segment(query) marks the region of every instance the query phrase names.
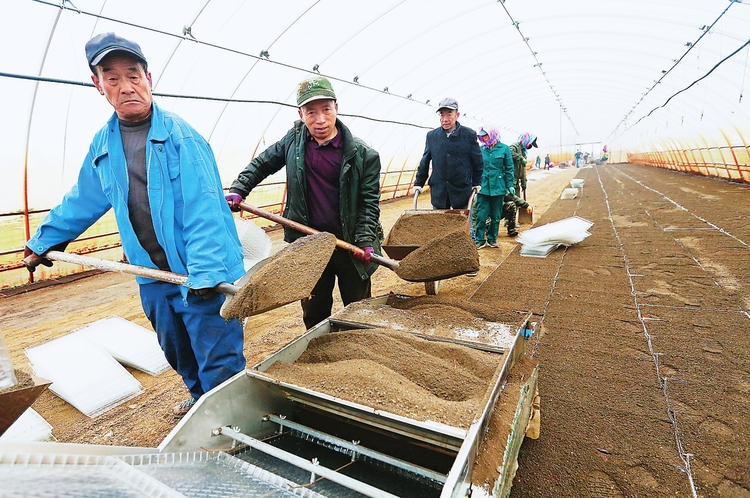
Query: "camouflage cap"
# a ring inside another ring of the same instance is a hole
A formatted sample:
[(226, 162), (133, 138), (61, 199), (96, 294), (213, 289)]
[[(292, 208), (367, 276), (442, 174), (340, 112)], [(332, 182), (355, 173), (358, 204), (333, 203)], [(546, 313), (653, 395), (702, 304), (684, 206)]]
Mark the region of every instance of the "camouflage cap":
[(322, 76), (314, 76), (304, 80), (299, 84), (297, 92), (297, 105), (300, 107), (314, 100), (325, 99), (336, 100), (336, 96), (332, 86), (329, 80)]

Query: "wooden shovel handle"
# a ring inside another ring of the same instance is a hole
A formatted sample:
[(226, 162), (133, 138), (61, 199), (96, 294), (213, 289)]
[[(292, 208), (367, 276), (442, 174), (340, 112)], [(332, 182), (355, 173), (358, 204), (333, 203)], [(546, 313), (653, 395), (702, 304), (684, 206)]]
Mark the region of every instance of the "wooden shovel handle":
[[(151, 268), (124, 263), (90, 257), (77, 254), (54, 251), (49, 251), (43, 255), (47, 259), (85, 266), (102, 270), (128, 274), (179, 285), (184, 285), (189, 276)], [(216, 285), (215, 290), (224, 294), (234, 295), (239, 289), (235, 286), (224, 282)]]
[[(269, 212), (257, 207), (248, 204), (244, 202), (240, 202), (239, 207), (243, 210), (264, 218), (308, 235), (314, 235), (320, 233), (320, 231), (297, 222)], [(371, 261), (394, 270), (400, 266), (398, 262), (372, 253), (370, 256)], [(337, 238), (336, 243), (337, 247), (356, 254), (364, 254), (364, 250), (357, 246)]]

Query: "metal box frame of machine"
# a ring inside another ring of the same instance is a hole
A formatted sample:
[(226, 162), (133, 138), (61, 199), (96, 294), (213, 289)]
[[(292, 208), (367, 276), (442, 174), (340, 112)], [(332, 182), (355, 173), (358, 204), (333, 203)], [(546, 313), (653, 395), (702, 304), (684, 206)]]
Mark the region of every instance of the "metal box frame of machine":
[[(484, 409), (467, 430), (433, 422), (425, 422), (386, 412), (267, 377), (264, 372), (278, 361), (292, 363), (305, 351), (312, 340), (325, 334), (371, 326), (340, 320), (334, 315), (251, 369), (238, 375), (202, 398), (190, 413), (172, 432), (158, 448), (161, 452), (244, 447), (260, 457), (250, 457), (251, 463), (290, 480), (304, 484), (324, 496), (364, 496), (383, 497), (408, 496), (465, 497), (469, 493), (471, 471), (495, 405), (516, 359), (524, 352), (524, 335), (529, 335), (531, 313), (519, 312), (517, 321), (512, 324), (515, 334), (512, 346), (505, 350), (467, 341), (450, 341), (498, 354), (498, 367)], [(370, 300), (375, 303), (386, 303), (388, 295)], [(522, 429), (526, 428), (528, 409)], [(532, 389), (526, 397), (534, 397)]]

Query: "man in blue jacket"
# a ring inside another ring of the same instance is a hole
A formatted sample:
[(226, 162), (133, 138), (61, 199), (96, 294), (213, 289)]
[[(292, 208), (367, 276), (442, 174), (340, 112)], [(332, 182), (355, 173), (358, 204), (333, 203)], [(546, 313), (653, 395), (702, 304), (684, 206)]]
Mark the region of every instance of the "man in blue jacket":
[(226, 321), (218, 314), (225, 297), (212, 289), (220, 283), (235, 281), (244, 275), (243, 254), (231, 212), (226, 204), (213, 152), (203, 137), (179, 116), (161, 109), (152, 99), (152, 79), (139, 44), (110, 33), (94, 36), (86, 45), (86, 54), (95, 87), (112, 105), (115, 112), (106, 125), (94, 137), (75, 184), (59, 205), (53, 208), (25, 247), (24, 264), (32, 273), (39, 264), (53, 265), (44, 255), (49, 249), (62, 249), (113, 207), (126, 257), (131, 264), (189, 275), (184, 286), (138, 277), (142, 305), (169, 363), (181, 376), (192, 396), (171, 411), (176, 418), (183, 417), (203, 394), (245, 368), (243, 328), (237, 319)]
[[(482, 177), (483, 165), (483, 157), (478, 144), (476, 132), (472, 129), (461, 125), (457, 120), (460, 115), (457, 101), (452, 98), (445, 98), (440, 103), (437, 111), (440, 115), (441, 127), (427, 133), (425, 151), (418, 167), (414, 183), (416, 193), (421, 193), (426, 181), (431, 187), (431, 202), (434, 209), (466, 209), (472, 189), (479, 192)], [(432, 162), (432, 173), (428, 171)]]

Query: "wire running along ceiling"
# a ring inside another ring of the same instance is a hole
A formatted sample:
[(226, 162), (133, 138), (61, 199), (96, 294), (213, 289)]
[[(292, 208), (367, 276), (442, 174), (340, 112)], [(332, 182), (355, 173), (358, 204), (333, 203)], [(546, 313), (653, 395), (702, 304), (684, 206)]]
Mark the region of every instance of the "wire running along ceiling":
[(147, 57), (159, 104), (180, 114), (209, 139), (216, 154), (224, 183), (228, 185), (253, 155), (280, 138), (298, 116), (294, 104), (296, 84), (314, 70), (331, 78), (338, 95), (340, 114), (354, 132), (380, 152), (384, 166), (417, 165), (423, 151), (425, 132), (439, 125), (435, 105), (447, 95), (458, 99), (462, 123), (475, 128), (488, 123), (498, 126), (507, 144), (523, 132), (536, 133), (540, 147), (531, 154), (565, 154), (582, 148), (598, 157), (604, 144), (621, 155), (693, 144), (748, 146), (748, 102), (744, 97), (750, 36), (750, 3), (726, 0), (664, 0), (660, 2), (626, 0), (463, 0), (386, 0), (375, 2), (332, 0), (276, 0), (272, 2), (241, 0), (120, 1), (90, 0), (60, 1), (8, 0), (0, 20), (0, 83), (4, 96), (0, 156), (4, 178), (0, 191), (0, 214), (24, 210), (24, 178), (28, 181), (28, 209), (45, 209), (56, 204), (73, 183), (92, 136), (113, 112), (108, 103), (91, 86), (83, 46), (92, 35), (109, 30), (138, 41)]

